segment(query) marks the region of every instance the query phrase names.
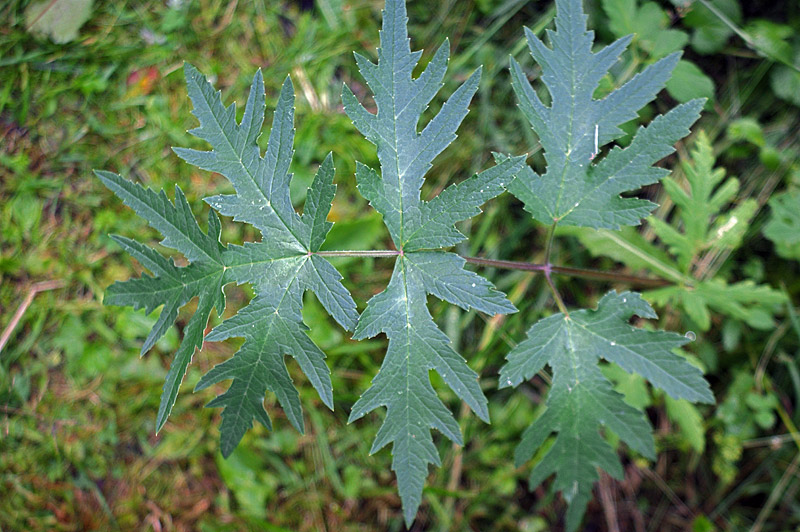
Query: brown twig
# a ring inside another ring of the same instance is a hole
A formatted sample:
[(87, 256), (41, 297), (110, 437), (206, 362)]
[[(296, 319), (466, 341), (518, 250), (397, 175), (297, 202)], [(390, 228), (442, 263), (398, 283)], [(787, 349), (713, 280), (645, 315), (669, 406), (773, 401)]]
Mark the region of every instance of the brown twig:
[(42, 10), (36, 17), (29, 25), (28, 27), (31, 28), (37, 24), (40, 20), (59, 0), (51, 0), (49, 4), (42, 9)]
[(47, 291), (63, 287), (65, 283), (61, 280), (51, 280), (37, 283), (31, 286), (25, 298), (16, 311), (11, 320), (0, 336), (0, 353), (7, 343), (16, 327), (26, 311), (33, 301), (34, 297), (40, 292)]
[(599, 494), (602, 502), (603, 510), (609, 532), (621, 532), (617, 518), (617, 511), (613, 488), (612, 480), (610, 476), (604, 472), (601, 472), (598, 487)]

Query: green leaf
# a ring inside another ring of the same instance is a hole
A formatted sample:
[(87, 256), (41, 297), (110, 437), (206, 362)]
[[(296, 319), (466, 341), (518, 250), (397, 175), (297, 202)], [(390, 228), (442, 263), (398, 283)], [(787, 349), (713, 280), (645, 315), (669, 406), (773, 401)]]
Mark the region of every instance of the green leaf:
[(688, 401), (681, 399), (677, 400), (670, 397), (666, 397), (665, 404), (667, 414), (671, 420), (679, 426), (681, 432), (693, 450), (699, 453), (703, 453), (705, 449), (705, 429), (702, 415), (696, 407)]
[(351, 422), (384, 405), (388, 411), (373, 445), (372, 453), (392, 442), (393, 463), (407, 526), (413, 521), (419, 506), (429, 464), (441, 465), (430, 429), (436, 429), (458, 444), (463, 442), (458, 424), (431, 386), (428, 371), (435, 370), (449, 387), (482, 419), (488, 422), (488, 408), (476, 375), (453, 349), (446, 335), (438, 329), (427, 308), (428, 293), (466, 309), (471, 308), (492, 314), (516, 311), (512, 304), (486, 280), (463, 268), (465, 261), (456, 255), (436, 250), (456, 244), (466, 238), (454, 225), (480, 213), (480, 205), (501, 193), (524, 164), (524, 157), (504, 158), (496, 166), (449, 187), (427, 203), (420, 198), (420, 188), (434, 158), (456, 138), (455, 132), (468, 111), (469, 103), (478, 86), (480, 71), (474, 73), (457, 89), (420, 133), (417, 128), (422, 115), (443, 84), (450, 48), (446, 40), (417, 79), (412, 78), (412, 72), (423, 52), (411, 52), (408, 35), (406, 7), (403, 0), (387, 0), (384, 11), (377, 65), (356, 53), (359, 69), (374, 94), (377, 114), (368, 113), (346, 85), (342, 94), (345, 111), (365, 137), (377, 147), (381, 173), (359, 163), (356, 174), (359, 190), (381, 215), (400, 254), (387, 289), (372, 298), (358, 322), (354, 337), (361, 340), (384, 332), (389, 339), (388, 351), (377, 377), (353, 407)]
[(323, 162), (307, 194), (303, 217), (310, 229), (309, 247), (311, 251), (319, 251), (334, 223), (327, 221), (327, 216), (335, 194), (336, 188), (333, 182), (335, 171), (331, 154), (329, 154)]
[(604, 376), (614, 384), (614, 390), (622, 394), (626, 403), (635, 408), (640, 410), (652, 405), (652, 400), (651, 393), (644, 378), (637, 374), (627, 372), (618, 366), (611, 364), (606, 364), (600, 368)]
[(673, 98), (680, 102), (686, 102), (698, 98), (703, 98), (709, 100), (713, 100), (715, 91), (714, 83), (698, 66), (691, 62), (686, 60), (680, 60), (676, 66), (672, 78), (666, 82), (666, 88)]
[(794, 29), (790, 25), (782, 24), (763, 19), (756, 19), (748, 24), (744, 31), (749, 35), (750, 39), (747, 44), (761, 55), (773, 61), (782, 63), (787, 66), (796, 68), (793, 64), (794, 57), (790, 40), (794, 33)]
[(646, 2), (639, 6), (635, 0), (603, 0), (602, 5), (604, 11), (609, 19), (609, 28), (615, 36), (619, 38), (634, 34), (635, 43), (648, 52), (651, 59), (659, 59), (673, 52), (681, 50), (688, 41), (689, 36), (681, 31), (668, 28), (670, 20), (666, 12), (654, 2)]
[(682, 50), (690, 38), (686, 33), (678, 30), (667, 29), (658, 32), (654, 38), (649, 50), (651, 57), (657, 59), (678, 51)]
[(202, 346), (204, 329), (211, 312), (215, 306), (219, 315), (224, 311), (225, 302), (222, 290), (224, 271), (222, 256), (223, 248), (219, 242), (219, 219), (211, 212), (209, 216), (209, 234), (200, 229), (180, 188), (176, 186), (174, 205), (163, 191), (158, 193), (130, 182), (116, 174), (97, 170), (97, 175), (103, 183), (165, 237), (161, 243), (179, 251), (192, 263), (186, 267), (179, 268), (155, 251), (135, 241), (122, 237), (115, 237), (116, 241), (145, 267), (156, 275), (116, 283), (109, 288), (104, 300), (105, 304), (144, 308), (148, 314), (163, 304), (159, 318), (145, 341), (141, 353), (148, 351), (176, 320), (179, 308), (195, 297), (199, 298), (197, 309), (187, 325), (183, 338), (167, 375), (156, 422), (157, 432), (163, 427), (176, 399), (182, 381), (195, 349)]
[(755, 213), (756, 204), (751, 200), (747, 200), (725, 215), (720, 214), (736, 195), (739, 189), (739, 181), (733, 177), (726, 178), (725, 168), (715, 168), (716, 159), (708, 136), (701, 130), (689, 161), (681, 162), (689, 187), (688, 191), (675, 180), (669, 177), (663, 180), (664, 188), (674, 203), (683, 226), (682, 231), (662, 220), (654, 217), (649, 220), (658, 237), (670, 247), (671, 253), (677, 256), (680, 267), (686, 274), (698, 254), (713, 247), (720, 249), (734, 249), (739, 246), (743, 235)]
[(768, 329), (774, 326), (774, 315), (779, 306), (787, 300), (785, 294), (766, 285), (757, 285), (751, 280), (730, 284), (721, 279), (715, 278), (698, 282), (691, 288), (676, 286), (649, 291), (645, 295), (657, 305), (673, 305), (682, 307), (703, 332), (710, 329), (711, 323), (708, 308), (719, 313), (745, 322), (756, 329)]
[(224, 407), (220, 432), (222, 455), (229, 456), (255, 420), (272, 428), (262, 401), (267, 390), (274, 391), (290, 422), (301, 432), (304, 426), (299, 397), (285, 365), (284, 355), (292, 355), (328, 408), (333, 408), (331, 378), (322, 353), (307, 336), (301, 313), (304, 291), (312, 290), (328, 313), (346, 329), (353, 330), (358, 320), (355, 304), (333, 265), (317, 254), (333, 224), (326, 220), (335, 191), (333, 162), (330, 155), (323, 161), (309, 191), (302, 218), (291, 205), (289, 187), (294, 131), (294, 92), (289, 78), (283, 85), (276, 108), (266, 154), (262, 156), (257, 143), (265, 116), (265, 92), (260, 71), (255, 74), (241, 123), (237, 123), (235, 105), (224, 107), (220, 96), (200, 72), (187, 63), (185, 70), (188, 88), (200, 126), (191, 132), (211, 144), (212, 151), (177, 148), (173, 150), (187, 162), (226, 176), (236, 193), (205, 198), (216, 211), (256, 226), (262, 234), (261, 242), (226, 246), (219, 244), (220, 222), (213, 210), (209, 216), (209, 234), (201, 231), (182, 192), (177, 187), (174, 205), (163, 193), (152, 192), (109, 172), (96, 172), (100, 179), (126, 203), (164, 235), (163, 244), (182, 252), (191, 264), (181, 269), (147, 246), (121, 236), (114, 239), (154, 275), (114, 284), (107, 292), (105, 303), (143, 308), (149, 312), (163, 304), (163, 309), (143, 347), (143, 352), (152, 347), (176, 320), (179, 308), (197, 295), (197, 309), (189, 321), (168, 374), (157, 419), (158, 430), (165, 424), (195, 349), (201, 347), (209, 315), (215, 306), (219, 315), (224, 311), (223, 285), (231, 282), (252, 284), (257, 295), (248, 306), (210, 332), (206, 339), (217, 342), (232, 337), (245, 337), (244, 345), (234, 356), (211, 369), (197, 384), (197, 391), (224, 380), (233, 380), (227, 391), (209, 403), (210, 407)]
[(300, 313), (304, 285), (302, 279), (310, 260), (294, 257), (270, 263), (262, 272), (270, 281), (260, 284), (257, 297), (246, 307), (214, 329), (208, 336), (209, 341), (220, 341), (232, 337), (245, 337), (245, 342), (239, 352), (230, 359), (216, 366), (204, 376), (196, 386), (197, 391), (223, 380), (234, 379), (229, 390), (209, 403), (209, 407), (224, 407), (220, 431), (222, 456), (229, 456), (255, 419), (271, 430), (271, 423), (263, 405), (264, 394), (268, 389), (274, 392), (293, 426), (302, 433), (304, 426), (299, 398), (284, 363), (284, 355), (289, 354), (296, 360), (326, 405), (332, 409), (333, 405), (330, 373), (324, 362), (325, 355), (306, 336)]
[(624, 198), (619, 195), (658, 181), (669, 172), (651, 165), (674, 151), (673, 144), (688, 134), (690, 126), (697, 120), (703, 101), (697, 100), (681, 105), (664, 115), (657, 117), (646, 127), (640, 128), (627, 149), (614, 148), (603, 158), (595, 161), (601, 148), (624, 134), (619, 126), (637, 116), (636, 111), (652, 100), (664, 86), (678, 62), (679, 54), (672, 54), (651, 65), (624, 85), (600, 101), (592, 98), (600, 81), (614, 64), (630, 41), (630, 37), (622, 38), (596, 53), (592, 52), (594, 34), (586, 30), (586, 19), (580, 0), (558, 0), (557, 4), (556, 31), (548, 33), (553, 47), (549, 48), (526, 28), (529, 51), (542, 69), (542, 80), (551, 96), (552, 104), (546, 107), (531, 86), (519, 63), (512, 59), (512, 84), (522, 111), (537, 134), (544, 150), (547, 167), (545, 174), (540, 176), (527, 166), (507, 189), (522, 201), (532, 216), (543, 223), (617, 229), (625, 225), (637, 225), (655, 206), (648, 201), (636, 198)]
[[(776, 96), (797, 106), (800, 106), (800, 73), (796, 68), (792, 68), (782, 65), (780, 65), (773, 68), (770, 74), (770, 84), (772, 89)], [(797, 54), (795, 62), (800, 65), (800, 54)]]
[(389, 347), (381, 368), (370, 387), (354, 405), (350, 417), (351, 422), (382, 406), (388, 407), (386, 417), (370, 451), (376, 452), (389, 443), (393, 443), (393, 469), (396, 473), (407, 525), (412, 522), (419, 506), (428, 464), (442, 465), (430, 432), (434, 427), (457, 444), (463, 444), (460, 428), (450, 412), (437, 396), (429, 380), (428, 371), (435, 370), (458, 396), (485, 422), (489, 422), (487, 402), (479, 385), (478, 376), (453, 349), (446, 335), (437, 328), (427, 308), (425, 280), (413, 263), (415, 253), (397, 261), (388, 289), (371, 299), (359, 322), (354, 338), (363, 339), (385, 332), (389, 339)]
[(728, 125), (726, 133), (729, 139), (735, 142), (740, 142), (744, 141), (749, 142), (758, 147), (762, 148), (766, 146), (766, 140), (764, 136), (763, 126), (755, 119), (750, 117), (743, 117), (732, 121)]
[[(702, 54), (711, 54), (719, 51), (734, 33), (733, 29), (710, 10), (702, 2), (691, 2), (691, 8), (683, 18), (683, 24), (694, 30), (691, 39), (692, 48)], [(710, 4), (735, 24), (740, 24), (742, 16), (741, 9), (737, 0), (710, 0)]]
[(774, 243), (779, 254), (784, 258), (800, 260), (800, 191), (795, 190), (774, 195), (769, 201), (771, 212), (769, 220), (764, 228), (763, 235)]
[(507, 356), (508, 362), (500, 371), (500, 387), (515, 386), (535, 375), (547, 365), (553, 369), (553, 380), (545, 411), (525, 432), (514, 455), (517, 466), (530, 459), (551, 433), (557, 433), (554, 444), (532, 471), (530, 479), (532, 489), (552, 473), (556, 473), (554, 488), (561, 491), (570, 505), (567, 516), (567, 529), (576, 531), (590, 498), (593, 484), (598, 478), (596, 468), (600, 467), (616, 478), (622, 478), (623, 471), (615, 452), (600, 434), (600, 427), (609, 429), (634, 450), (651, 459), (655, 457), (652, 430), (644, 413), (626, 404), (599, 369), (599, 359), (617, 364), (627, 372), (641, 375), (675, 399), (683, 398), (695, 402), (713, 403), (713, 396), (700, 370), (671, 351), (690, 341), (685, 337), (674, 333), (636, 329), (628, 323), (631, 317), (657, 318), (652, 308), (636, 293), (611, 291), (601, 299), (596, 310), (579, 310), (568, 315), (557, 314), (536, 323), (528, 332), (528, 338), (516, 346)]
[(608, 29), (618, 38), (624, 37), (631, 34), (637, 33), (636, 21), (637, 9), (637, 4), (636, 0), (602, 0), (602, 8), (609, 20)]

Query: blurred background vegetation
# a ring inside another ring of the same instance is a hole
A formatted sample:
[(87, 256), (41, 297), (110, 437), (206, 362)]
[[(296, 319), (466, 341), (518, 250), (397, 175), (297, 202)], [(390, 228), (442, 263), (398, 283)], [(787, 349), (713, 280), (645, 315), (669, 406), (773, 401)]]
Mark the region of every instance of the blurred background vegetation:
[[(384, 249), (390, 242), (380, 220), (357, 193), (353, 177), (355, 159), (377, 166), (374, 147), (361, 138), (342, 111), (339, 95), (343, 81), (366, 97), (350, 52), (375, 53), (381, 0), (190, 0), (108, 2), (11, 0), (0, 6), (0, 331), (7, 330), (0, 346), (0, 530), (198, 530), (339, 531), (403, 529), (388, 452), (368, 455), (378, 414), (347, 426), (348, 410), (380, 366), (385, 340), (352, 342), (309, 294), (304, 315), (332, 370), (337, 409), (330, 413), (292, 367), (306, 412), (306, 435), (296, 434), (268, 394), (265, 403), (275, 419), (275, 432), (254, 428), (228, 461), (217, 452), (217, 411), (201, 408), (216, 392), (189, 393), (201, 373), (233, 353), (234, 345), (209, 343), (196, 356), (169, 423), (157, 437), (153, 427), (163, 378), (192, 305), (188, 305), (169, 334), (142, 360), (136, 355), (156, 316), (101, 305), (106, 286), (142, 271), (108, 237), (109, 232), (158, 240), (158, 236), (91, 176), (94, 168), (111, 170), (154, 188), (181, 186), (201, 220), (207, 208), (199, 199), (228, 188), (222, 177), (180, 163), (170, 146), (203, 146), (184, 132), (195, 125), (181, 73), (186, 60), (211, 77), (227, 101), (243, 102), (255, 68), (263, 68), (270, 109), (286, 74), (291, 74), (298, 92), (293, 198), (300, 206), (317, 165), (333, 150), (339, 187), (331, 217), (337, 224), (327, 244), (329, 249)], [(800, 527), (800, 370), (800, 324), (791, 301), (800, 301), (800, 72), (800, 2), (598, 0), (586, 2), (600, 43), (635, 32), (634, 45), (604, 82), (601, 93), (627, 80), (641, 67), (677, 49), (686, 49), (673, 81), (637, 122), (693, 96), (710, 98), (695, 133), (663, 165), (675, 169), (671, 182), (642, 192), (661, 205), (649, 224), (617, 234), (565, 230), (555, 251), (559, 264), (658, 276), (677, 286), (646, 293), (662, 316), (657, 326), (697, 336), (685, 353), (705, 369), (719, 403), (707, 408), (669, 401), (626, 374), (606, 368), (628, 400), (648, 408), (660, 454), (655, 464), (630, 454), (624, 482), (603, 477), (585, 521), (586, 530), (787, 531)], [(463, 449), (438, 439), (444, 467), (431, 472), (415, 530), (548, 531), (563, 527), (564, 502), (543, 487), (527, 492), (527, 468), (514, 469), (510, 457), (521, 432), (536, 415), (548, 385), (539, 376), (517, 392), (496, 390), (496, 369), (530, 323), (554, 311), (542, 279), (526, 272), (483, 271), (518, 305), (520, 313), (503, 318), (466, 313), (431, 299), (433, 314), (482, 379), (490, 403), (493, 425), (485, 426), (439, 386), (460, 421), (467, 445)], [(439, 157), (423, 192), (427, 196), (489, 164), (492, 151), (532, 154), (531, 163), (541, 168), (536, 139), (516, 109), (507, 73), (509, 53), (521, 60), (534, 80), (538, 72), (524, 49), (522, 25), (541, 32), (554, 18), (552, 3), (517, 0), (408, 1), (413, 49), (425, 48), (423, 65), (446, 35), (454, 50), (448, 82), (436, 105), (478, 65), (484, 65), (484, 79), (457, 141)], [(505, 194), (464, 230), (472, 236), (459, 253), (537, 262), (543, 256), (542, 230)], [(339, 265), (360, 307), (388, 281), (391, 263), (382, 259), (341, 259)], [(606, 290), (627, 285), (560, 278), (560, 286), (570, 306), (592, 306)], [(226, 220), (222, 233), (226, 243), (255, 239), (253, 229)], [(228, 286), (229, 315), (246, 303), (250, 288)]]

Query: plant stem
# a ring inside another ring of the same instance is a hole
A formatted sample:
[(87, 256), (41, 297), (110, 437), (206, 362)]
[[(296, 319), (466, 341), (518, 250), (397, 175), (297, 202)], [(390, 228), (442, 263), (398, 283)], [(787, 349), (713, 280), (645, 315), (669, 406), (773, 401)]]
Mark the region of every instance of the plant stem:
[[(675, 284), (670, 281), (662, 279), (649, 278), (599, 270), (576, 268), (552, 265), (550, 267), (551, 273), (589, 279), (613, 281), (638, 285), (655, 288)], [(547, 264), (541, 264), (526, 262), (499, 260), (475, 257), (462, 256), (467, 262), (488, 267), (526, 271), (544, 272), (547, 268)]]
[(569, 318), (569, 314), (565, 304), (558, 291), (552, 279), (552, 265), (550, 260), (557, 222), (557, 219), (550, 227), (548, 231), (547, 242), (545, 252), (545, 262), (543, 271), (545, 276), (546, 281), (551, 290), (555, 301), (560, 311), (564, 314), (566, 318)]
[[(655, 288), (674, 285), (674, 283), (668, 280), (644, 277), (606, 271), (561, 266), (549, 265), (550, 274), (556, 274), (588, 279), (619, 282), (651, 288)], [(460, 256), (468, 262), (481, 266), (504, 269), (540, 272), (546, 273), (548, 269), (548, 264), (541, 264), (528, 262), (501, 260), (467, 256)], [(343, 250), (341, 251), (318, 251), (313, 254), (325, 257), (364, 257), (387, 258), (400, 256), (400, 250)]]
[(550, 275), (549, 270), (545, 270), (545, 277), (546, 281), (549, 286), (554, 297), (554, 299), (559, 309), (564, 315), (567, 318), (569, 318), (569, 313), (564, 302), (554, 284)]
[(552, 249), (552, 244), (554, 240), (555, 233), (555, 229), (557, 225), (557, 221), (550, 226), (548, 231), (546, 248), (545, 249), (545, 264), (548, 270), (551, 265), (550, 260)]
[(314, 252), (314, 254), (325, 257), (393, 257), (401, 255), (401, 252), (397, 250), (347, 250), (345, 251), (320, 251)]

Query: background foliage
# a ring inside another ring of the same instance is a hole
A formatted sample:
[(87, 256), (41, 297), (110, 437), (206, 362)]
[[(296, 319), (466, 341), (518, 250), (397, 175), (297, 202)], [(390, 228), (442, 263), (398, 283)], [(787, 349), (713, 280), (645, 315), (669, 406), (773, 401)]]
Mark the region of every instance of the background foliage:
[[(140, 270), (106, 234), (158, 236), (92, 178), (91, 168), (107, 168), (158, 189), (178, 182), (200, 220), (208, 213), (199, 199), (223, 188), (222, 177), (181, 164), (168, 147), (194, 143), (184, 131), (194, 126), (181, 73), (184, 58), (215, 77), (226, 101), (243, 99), (255, 68), (263, 68), (270, 109), (288, 72), (298, 92), (293, 201), (300, 202), (326, 152), (334, 151), (339, 188), (330, 219), (337, 221), (326, 245), (333, 249), (386, 248), (389, 238), (378, 217), (355, 192), (355, 160), (377, 167), (375, 151), (344, 115), (339, 96), (344, 81), (365, 101), (351, 50), (375, 50), (381, 1), (251, 2), (222, 1), (96, 3), (73, 39), (67, 30), (48, 35), (26, 1), (15, 0), (0, 8), (0, 326), (4, 329), (36, 282), (55, 280), (57, 288), (37, 293), (0, 353), (0, 527), (4, 530), (237, 530), (247, 526), (269, 530), (402, 530), (388, 452), (368, 457), (370, 437), (379, 420), (346, 426), (349, 409), (377, 370), (385, 345), (384, 337), (355, 343), (308, 295), (303, 312), (315, 342), (327, 353), (338, 403), (328, 412), (299, 372), (294, 372), (306, 413), (306, 434), (300, 437), (276, 407), (273, 433), (256, 427), (227, 461), (218, 454), (216, 410), (200, 408), (220, 389), (181, 395), (163, 432), (153, 436), (160, 388), (187, 319), (183, 315), (146, 359), (135, 356), (157, 316), (101, 306), (103, 288)], [(798, 25), (800, 10), (796, 2), (750, 3), (722, 0), (693, 3), (604, 0), (586, 4), (601, 42), (636, 31), (633, 48), (605, 81), (608, 92), (642, 65), (685, 47), (679, 78), (663, 94), (664, 107), (700, 95), (711, 96), (699, 125), (708, 141), (692, 135), (665, 164), (676, 169), (670, 184), (646, 189), (644, 196), (661, 205), (648, 224), (619, 235), (574, 231), (557, 240), (557, 263), (622, 271), (707, 286), (687, 300), (668, 290), (645, 294), (662, 317), (657, 327), (692, 332), (698, 340), (686, 348), (705, 369), (719, 404), (695, 408), (651, 393), (641, 381), (608, 371), (630, 403), (645, 406), (656, 429), (658, 460), (626, 459), (624, 482), (602, 477), (585, 522), (589, 530), (789, 530), (799, 525), (800, 324), (790, 302), (800, 300), (800, 166), (797, 162), (800, 92)], [(527, 493), (528, 467), (514, 468), (509, 459), (522, 431), (532, 420), (548, 383), (537, 377), (516, 394), (496, 387), (497, 368), (531, 322), (554, 312), (543, 279), (530, 273), (489, 271), (488, 275), (522, 312), (492, 319), (430, 300), (434, 318), (483, 379), (493, 423), (488, 429), (440, 385), (441, 396), (458, 415), (467, 447), (438, 441), (444, 465), (430, 474), (417, 530), (559, 530), (563, 525), (564, 503), (544, 486)], [(413, 49), (425, 48), (424, 65), (447, 34), (454, 50), (446, 96), (481, 63), (483, 80), (456, 142), (437, 158), (423, 197), (488, 164), (491, 152), (531, 153), (534, 167), (542, 163), (530, 130), (515, 107), (507, 70), (509, 51), (530, 72), (536, 73), (523, 44), (522, 24), (540, 33), (555, 14), (548, 3), (517, 0), (444, 1), (439, 4), (408, 2)], [(503, 195), (465, 230), (472, 236), (459, 252), (539, 262), (545, 237), (511, 196)], [(388, 260), (347, 258), (336, 261), (360, 307), (385, 285), (391, 273)], [(563, 278), (559, 285), (569, 305), (593, 307), (606, 290), (628, 285)], [(187, 388), (239, 346), (208, 342), (187, 376)], [(223, 240), (254, 240), (253, 228), (223, 222)], [(249, 298), (245, 288), (228, 287), (228, 317)], [(702, 194), (720, 195), (703, 217), (688, 206)], [(717, 189), (697, 191), (698, 175), (718, 179)], [(663, 110), (657, 102), (640, 113), (642, 121)]]

